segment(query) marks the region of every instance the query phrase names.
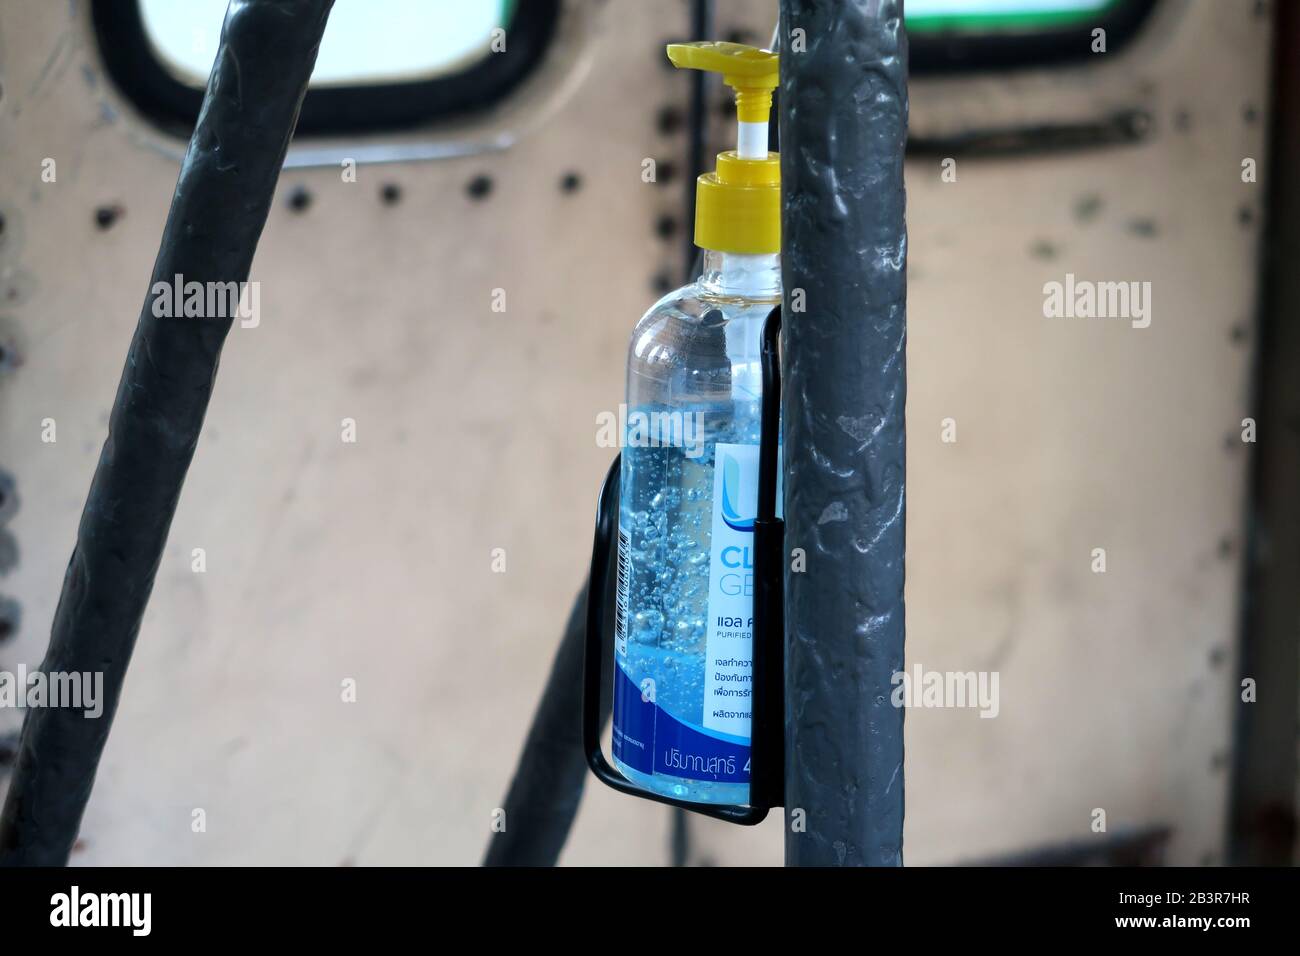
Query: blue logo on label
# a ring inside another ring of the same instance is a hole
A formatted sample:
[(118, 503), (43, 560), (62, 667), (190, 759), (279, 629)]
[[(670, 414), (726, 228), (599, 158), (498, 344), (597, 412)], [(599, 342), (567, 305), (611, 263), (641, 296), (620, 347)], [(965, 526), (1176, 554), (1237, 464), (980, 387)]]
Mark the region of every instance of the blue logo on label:
[[(736, 502), (740, 495), (741, 469), (735, 459), (724, 453), (722, 457), (722, 492), (721, 511), (724, 522), (735, 531), (752, 532), (756, 515), (747, 518), (742, 517), (736, 506)], [(754, 496), (756, 512), (756, 493)]]

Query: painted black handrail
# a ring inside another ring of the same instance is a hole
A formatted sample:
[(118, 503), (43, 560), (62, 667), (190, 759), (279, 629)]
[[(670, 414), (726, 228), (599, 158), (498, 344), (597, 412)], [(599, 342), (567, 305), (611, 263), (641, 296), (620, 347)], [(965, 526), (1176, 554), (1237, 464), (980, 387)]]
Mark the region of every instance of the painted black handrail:
[(787, 536), (801, 560), (786, 575), (787, 807), (799, 809), (784, 833), (788, 866), (901, 866), (905, 802), (904, 709), (894, 705), (895, 676), (905, 667), (906, 379), (907, 236), (903, 156), (907, 133), (907, 43), (902, 0), (833, 4), (818, 0), (780, 0), (780, 22), (787, 38), (797, 28), (804, 52), (780, 58), (782, 284), (792, 305), (783, 322), (783, 477)]
[(0, 865), (64, 865), (74, 843), (119, 700), (129, 662), (212, 391), (219, 357), (234, 316), (162, 317), (153, 310), (156, 286), (182, 282), (245, 283), (323, 35), (332, 0), (250, 0), (230, 4), (199, 120), (181, 168), (146, 299), (129, 350), (109, 422), (109, 432), (86, 501), (41, 668), (44, 673), (103, 673), (103, 713), (95, 719), (69, 708), (40, 708), (27, 711), (15, 768), (0, 821)]

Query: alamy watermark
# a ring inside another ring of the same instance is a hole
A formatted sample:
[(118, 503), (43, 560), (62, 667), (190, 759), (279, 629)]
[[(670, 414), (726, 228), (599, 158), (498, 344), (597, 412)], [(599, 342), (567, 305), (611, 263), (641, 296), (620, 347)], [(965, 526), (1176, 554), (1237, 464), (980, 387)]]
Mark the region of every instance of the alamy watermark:
[(896, 671), (890, 680), (894, 687), (890, 700), (895, 708), (964, 708), (979, 709), (981, 718), (995, 718), (1000, 710), (999, 671), (927, 671), (918, 662), (910, 675), (907, 671)]
[(1133, 328), (1144, 329), (1150, 326), (1152, 302), (1151, 281), (1123, 281), (1096, 282), (1089, 280), (1078, 280), (1073, 273), (1066, 273), (1065, 282), (1051, 281), (1043, 285), (1044, 302), (1043, 315), (1047, 318), (1110, 318), (1129, 319)]
[(178, 272), (171, 281), (159, 280), (151, 287), (151, 311), (156, 318), (212, 318), (238, 320), (241, 328), (256, 328), (260, 323), (260, 283), (255, 281), (187, 281)]
[(622, 448), (667, 447), (682, 448), (687, 458), (694, 459), (702, 457), (705, 451), (705, 425), (703, 412), (689, 412), (673, 410), (653, 411), (629, 410), (626, 404), (619, 404), (617, 413), (604, 410), (596, 415), (597, 434), (596, 438), (597, 446), (604, 448)]
[(50, 899), (51, 910), (49, 920), (51, 927), (84, 928), (118, 927), (130, 929), (133, 936), (149, 936), (151, 931), (152, 894), (148, 892), (84, 892), (74, 883), (69, 891), (53, 894)]
[(96, 719), (103, 714), (103, 672), (67, 672), (53, 671), (48, 673), (38, 670), (29, 673), (25, 665), (19, 664), (16, 672), (0, 671), (0, 708), (58, 708), (83, 709), (85, 718)]

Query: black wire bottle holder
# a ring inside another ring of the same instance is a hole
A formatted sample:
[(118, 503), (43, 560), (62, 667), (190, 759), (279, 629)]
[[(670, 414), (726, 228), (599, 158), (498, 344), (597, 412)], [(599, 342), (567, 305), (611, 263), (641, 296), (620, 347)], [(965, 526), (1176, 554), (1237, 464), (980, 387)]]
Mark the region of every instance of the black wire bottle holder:
[(761, 401), (758, 499), (754, 530), (754, 580), (752, 642), (753, 695), (751, 709), (750, 803), (746, 805), (718, 805), (686, 801), (642, 789), (624, 776), (606, 759), (601, 743), (603, 725), (600, 704), (606, 674), (604, 652), (610, 642), (605, 630), (611, 549), (617, 537), (620, 486), (621, 454), (612, 462), (599, 494), (587, 604), (583, 699), (583, 740), (587, 763), (598, 780), (621, 792), (742, 825), (755, 825), (764, 819), (770, 809), (784, 804), (784, 521), (775, 515), (779, 464), (780, 382), (779, 341), (782, 310), (778, 304), (765, 319), (761, 349), (762, 397)]

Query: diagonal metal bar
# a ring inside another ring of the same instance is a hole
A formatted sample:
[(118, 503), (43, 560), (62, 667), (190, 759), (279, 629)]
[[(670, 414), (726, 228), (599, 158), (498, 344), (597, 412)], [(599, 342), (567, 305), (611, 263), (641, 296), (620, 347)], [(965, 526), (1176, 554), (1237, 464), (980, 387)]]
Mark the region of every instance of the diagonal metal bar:
[(96, 720), (75, 709), (46, 708), (28, 711), (0, 827), (0, 864), (65, 865), (80, 824), (120, 696), (129, 661), (212, 390), (221, 349), (233, 317), (159, 318), (154, 311), (157, 284), (246, 282), (333, 0), (231, 0), (199, 119), (182, 165), (146, 299), (130, 348), (110, 419), (108, 435), (86, 501), (42, 668), (44, 672), (103, 673), (103, 714)]
[[(579, 807), (587, 774), (582, 735), (583, 673), (587, 618), (587, 587), (585, 583), (574, 603), (546, 685), (520, 755), (518, 766), (503, 807), (503, 828), (493, 834), (483, 860), (484, 866), (553, 866), (557, 862)], [(605, 700), (601, 711), (607, 716), (610, 704)]]

